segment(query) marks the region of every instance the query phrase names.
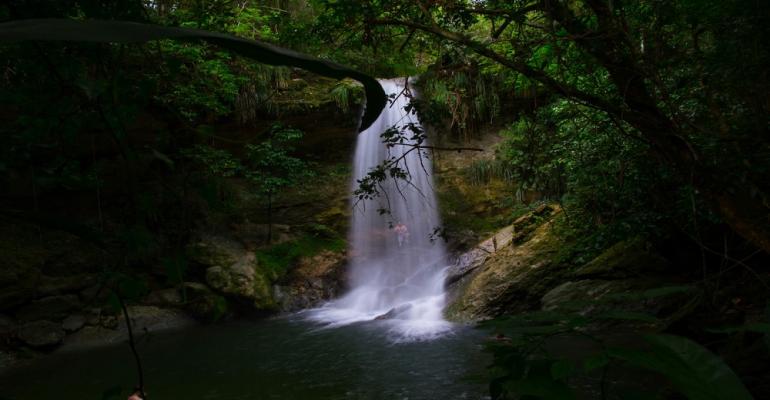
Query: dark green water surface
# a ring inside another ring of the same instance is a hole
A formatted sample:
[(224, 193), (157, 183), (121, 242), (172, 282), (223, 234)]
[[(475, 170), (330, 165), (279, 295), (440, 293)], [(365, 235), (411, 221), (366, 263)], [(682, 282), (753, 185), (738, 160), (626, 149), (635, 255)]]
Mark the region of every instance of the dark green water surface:
[[(484, 334), (471, 328), (458, 327), (445, 337), (423, 342), (395, 343), (387, 336), (387, 321), (374, 321), (325, 330), (296, 316), (256, 321), (243, 321), (154, 334), (141, 340), (139, 348), (145, 367), (146, 384), (149, 400), (216, 399), (407, 399), (487, 399), (486, 384), (468, 377), (482, 374), (489, 359), (480, 349)], [(27, 400), (100, 400), (106, 390), (120, 385), (125, 393), (137, 380), (129, 346), (124, 345), (58, 353), (24, 365), (0, 371), (0, 399)], [(126, 399), (122, 393), (117, 399)]]

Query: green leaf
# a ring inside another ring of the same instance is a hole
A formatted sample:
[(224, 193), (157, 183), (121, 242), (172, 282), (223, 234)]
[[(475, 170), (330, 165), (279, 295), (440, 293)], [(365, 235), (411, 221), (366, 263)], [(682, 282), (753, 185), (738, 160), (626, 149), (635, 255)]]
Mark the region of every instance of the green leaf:
[(607, 299), (618, 300), (642, 300), (670, 296), (670, 295), (689, 292), (693, 290), (693, 286), (668, 286), (664, 287), (651, 289), (640, 292), (610, 294), (604, 297)]
[(555, 380), (562, 380), (572, 375), (575, 370), (575, 363), (570, 360), (558, 360), (551, 365), (551, 377)]
[(740, 326), (708, 329), (707, 331), (717, 333), (724, 333), (747, 332), (753, 332), (766, 334), (770, 334), (770, 323), (756, 323)]
[(585, 372), (589, 372), (599, 368), (602, 368), (609, 364), (610, 359), (606, 353), (603, 352), (596, 355), (591, 356), (583, 360), (583, 369)]
[(575, 398), (574, 394), (568, 386), (562, 382), (540, 377), (526, 378), (521, 380), (509, 381), (504, 384), (505, 389), (509, 392), (522, 396), (534, 396), (540, 399), (547, 400), (571, 400)]
[(624, 311), (618, 310), (611, 310), (606, 312), (596, 315), (596, 318), (601, 319), (614, 319), (618, 320), (639, 321), (646, 322), (655, 323), (659, 321), (656, 317), (644, 313), (638, 312)]
[(672, 335), (648, 335), (645, 340), (651, 345), (649, 351), (622, 349), (610, 349), (611, 356), (628, 362), (637, 367), (660, 373), (668, 378), (676, 390), (692, 400), (718, 400), (722, 399), (741, 400), (749, 400), (753, 398), (738, 377), (719, 357), (700, 345), (688, 339)]

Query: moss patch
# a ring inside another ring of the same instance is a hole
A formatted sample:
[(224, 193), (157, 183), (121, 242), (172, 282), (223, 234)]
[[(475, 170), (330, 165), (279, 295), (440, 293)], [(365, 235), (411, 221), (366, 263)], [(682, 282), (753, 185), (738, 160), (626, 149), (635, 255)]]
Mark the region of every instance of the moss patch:
[(569, 271), (566, 266), (555, 261), (560, 248), (566, 244), (553, 228), (562, 213), (558, 213), (546, 222), (542, 223), (527, 236), (527, 240), (519, 245), (513, 243), (500, 248), (488, 258), (475, 274), (465, 281), (461, 281), (456, 291), (456, 296), (447, 309), (444, 315), (449, 319), (462, 322), (484, 319), (505, 314), (533, 310), (539, 306), (542, 295), (561, 283)]
[(593, 278), (614, 279), (638, 276), (645, 276), (653, 273), (665, 271), (669, 265), (667, 260), (652, 251), (647, 243), (643, 238), (638, 237), (617, 243), (590, 262), (576, 270), (574, 276), (582, 278)]
[(344, 250), (346, 246), (346, 242), (339, 238), (325, 238), (309, 235), (304, 235), (298, 239), (288, 242), (277, 244), (265, 249), (260, 250), (256, 252), (256, 257), (259, 267), (269, 276), (274, 280), (284, 276), (291, 266), (293, 266), (301, 257), (312, 257), (324, 250), (328, 250), (336, 252)]

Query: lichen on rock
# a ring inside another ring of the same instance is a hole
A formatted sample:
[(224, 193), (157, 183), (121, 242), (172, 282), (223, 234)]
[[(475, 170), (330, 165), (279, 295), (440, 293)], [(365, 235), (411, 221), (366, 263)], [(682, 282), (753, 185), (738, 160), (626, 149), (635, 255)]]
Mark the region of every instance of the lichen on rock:
[(217, 292), (240, 301), (249, 303), (257, 310), (271, 310), (275, 308), (275, 303), (272, 297), (271, 280), (259, 266), (254, 252), (246, 249), (243, 245), (231, 239), (218, 236), (206, 236), (197, 242), (191, 250), (191, 254), (194, 261), (205, 267), (205, 275), (206, 283)]

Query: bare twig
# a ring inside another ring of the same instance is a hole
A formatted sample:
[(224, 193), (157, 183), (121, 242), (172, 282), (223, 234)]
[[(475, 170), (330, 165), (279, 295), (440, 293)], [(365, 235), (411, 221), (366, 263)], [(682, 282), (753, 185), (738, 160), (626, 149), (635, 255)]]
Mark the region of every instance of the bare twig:
[(133, 354), (136, 364), (139, 383), (138, 384), (139, 389), (142, 399), (147, 400), (144, 384), (144, 377), (142, 365), (140, 357), (136, 348), (136, 343), (134, 338), (132, 326), (128, 311), (124, 301), (118, 290), (113, 290), (120, 304), (126, 323), (129, 339), (129, 345)]

